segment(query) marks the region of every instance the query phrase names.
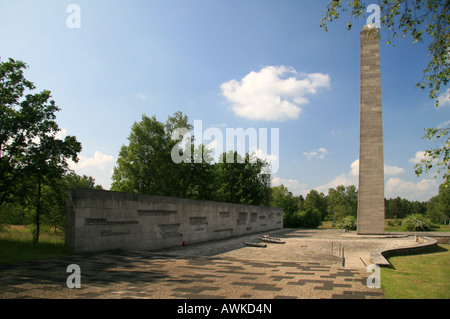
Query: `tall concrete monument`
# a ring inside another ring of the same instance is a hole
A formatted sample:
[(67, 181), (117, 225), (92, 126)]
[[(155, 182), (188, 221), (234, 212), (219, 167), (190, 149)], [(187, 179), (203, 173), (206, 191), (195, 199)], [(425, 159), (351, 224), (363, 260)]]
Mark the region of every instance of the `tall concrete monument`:
[(381, 91), (380, 60), (379, 50), (378, 29), (372, 25), (365, 25), (360, 33), (360, 145), (359, 168), (358, 208), (357, 217), (357, 234), (383, 234), (385, 230), (384, 225), (385, 218), (384, 195), (384, 171), (383, 148), (382, 108)]

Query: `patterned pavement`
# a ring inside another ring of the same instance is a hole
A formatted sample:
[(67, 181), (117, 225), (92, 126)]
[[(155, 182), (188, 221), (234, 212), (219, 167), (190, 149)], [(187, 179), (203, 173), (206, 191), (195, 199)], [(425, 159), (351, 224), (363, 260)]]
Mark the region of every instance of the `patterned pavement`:
[[(119, 299), (130, 298), (171, 299), (216, 299), (271, 299), (286, 298), (305, 299), (356, 298), (360, 299), (383, 298), (384, 294), (381, 289), (367, 287), (366, 281), (370, 273), (366, 273), (366, 267), (354, 264), (343, 266), (341, 258), (331, 252), (331, 242), (336, 234), (320, 232), (309, 233), (300, 231), (290, 232), (278, 233), (287, 243), (283, 245), (273, 244), (265, 248), (247, 247), (242, 243), (250, 238), (241, 237), (222, 241), (191, 245), (157, 252), (110, 252), (69, 256), (61, 258), (15, 264), (0, 265), (0, 298), (5, 299), (11, 298), (90, 299)], [(71, 273), (67, 271), (67, 267), (72, 264), (79, 265), (81, 272), (81, 288), (68, 289), (66, 282)], [(348, 246), (348, 257), (352, 257), (351, 246), (361, 248), (361, 244), (355, 245), (352, 238), (338, 238)]]

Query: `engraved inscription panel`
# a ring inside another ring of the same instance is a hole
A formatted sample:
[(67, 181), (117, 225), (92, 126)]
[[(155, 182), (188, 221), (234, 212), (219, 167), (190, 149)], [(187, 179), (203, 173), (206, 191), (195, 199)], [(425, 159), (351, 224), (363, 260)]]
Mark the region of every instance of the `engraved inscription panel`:
[(126, 225), (139, 224), (139, 221), (129, 220), (131, 221), (110, 221), (105, 218), (85, 218), (85, 225), (109, 225), (107, 226), (116, 225)]
[(176, 237), (180, 237), (183, 235), (179, 232), (180, 224), (178, 223), (176, 224), (159, 224), (158, 226), (160, 229), (160, 234), (162, 238), (169, 238)]
[(205, 217), (190, 217), (190, 225), (208, 225), (207, 218)]
[(168, 216), (172, 214), (177, 214), (177, 211), (175, 210), (166, 210), (157, 209), (153, 210), (137, 210), (138, 216)]
[(101, 231), (100, 232), (100, 236), (113, 236), (128, 235), (132, 232), (128, 231), (117, 231), (107, 230), (103, 230)]
[(239, 217), (237, 221), (237, 225), (245, 225), (247, 221), (247, 219), (248, 213), (246, 212), (239, 212)]
[(219, 214), (220, 217), (225, 218), (230, 217), (230, 212), (222, 211), (220, 211)]

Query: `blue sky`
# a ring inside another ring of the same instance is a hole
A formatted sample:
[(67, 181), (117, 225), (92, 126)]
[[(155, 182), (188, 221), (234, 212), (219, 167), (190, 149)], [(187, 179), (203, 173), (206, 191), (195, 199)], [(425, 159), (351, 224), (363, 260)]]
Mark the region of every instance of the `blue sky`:
[[(225, 132), (226, 128), (277, 128), (279, 132), (279, 169), (272, 177), (272, 185), (284, 184), (295, 194), (307, 194), (312, 188), (327, 193), (328, 188), (343, 184), (356, 186), (359, 150), (359, 33), (366, 20), (354, 21), (352, 30), (347, 32), (346, 17), (329, 25), (329, 32), (324, 32), (319, 25), (328, 1), (272, 0), (236, 0), (80, 1), (0, 1), (0, 56), (2, 60), (11, 57), (28, 63), (27, 79), (33, 81), (39, 90), (48, 89), (61, 110), (56, 116), (63, 134), (75, 135), (83, 146), (79, 163), (73, 166), (76, 172), (93, 176), (99, 184), (108, 189), (111, 182), (111, 174), (121, 146), (126, 143), (132, 123), (141, 119), (142, 114), (154, 115), (162, 122), (179, 109), (193, 122), (201, 119), (203, 128), (216, 127)], [(415, 88), (428, 61), (426, 44), (412, 44), (410, 39), (397, 39), (394, 46), (380, 42), (384, 136), (385, 188), (386, 198), (399, 196), (414, 200), (426, 200), (437, 194), (440, 181), (431, 174), (415, 177), (414, 164), (423, 151), (434, 144), (421, 138), (425, 127), (447, 126), (450, 119), (449, 92), (443, 93), (441, 107), (435, 108), (426, 91)], [(80, 28), (69, 28), (66, 22), (72, 13), (66, 11), (70, 3), (80, 7)]]

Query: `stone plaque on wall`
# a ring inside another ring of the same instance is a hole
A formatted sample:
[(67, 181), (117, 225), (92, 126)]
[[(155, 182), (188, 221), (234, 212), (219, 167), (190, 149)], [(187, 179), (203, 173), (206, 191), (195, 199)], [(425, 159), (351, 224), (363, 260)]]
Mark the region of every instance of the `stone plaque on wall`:
[(160, 229), (160, 234), (162, 238), (180, 237), (183, 235), (179, 232), (180, 224), (178, 223), (176, 224), (160, 224), (158, 225)]
[(190, 217), (190, 225), (208, 225), (206, 217)]
[(168, 216), (172, 214), (177, 214), (177, 211), (175, 210), (164, 210), (159, 209), (155, 210), (138, 210), (137, 212), (139, 216)]

